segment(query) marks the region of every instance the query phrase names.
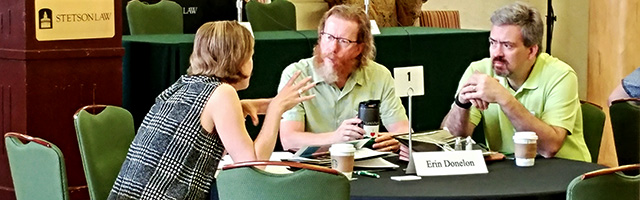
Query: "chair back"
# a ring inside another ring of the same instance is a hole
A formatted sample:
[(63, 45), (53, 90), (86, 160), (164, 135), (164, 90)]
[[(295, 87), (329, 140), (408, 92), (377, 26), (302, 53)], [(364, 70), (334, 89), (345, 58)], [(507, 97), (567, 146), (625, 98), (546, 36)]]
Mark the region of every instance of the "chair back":
[[(348, 179), (344, 175), (337, 171), (329, 168), (312, 165), (290, 162), (258, 161), (249, 161), (225, 166), (219, 174), (217, 178), (217, 187), (220, 200), (241, 199), (318, 199), (345, 200), (350, 198), (350, 184)], [(277, 165), (300, 169), (289, 174), (275, 174), (252, 167), (260, 165)]]
[(45, 140), (39, 138), (17, 133), (10, 132), (4, 135), (8, 159), (16, 197), (19, 200), (43, 199), (60, 200), (65, 200), (69, 199), (68, 186), (63, 155), (59, 148), (53, 144)]
[(296, 15), (295, 8), (294, 4), (286, 0), (275, 0), (268, 4), (264, 4), (254, 0), (250, 0), (246, 5), (246, 9), (247, 17), (251, 25), (253, 31), (266, 31), (289, 30), (296, 30)]
[[(91, 199), (107, 199), (108, 196), (128, 152), (129, 147), (135, 135), (132, 115), (126, 110), (117, 106), (97, 105), (91, 105), (79, 109), (74, 115), (74, 121), (81, 157)], [(97, 114), (93, 114), (88, 111), (104, 109)]]
[(634, 98), (629, 99), (622, 99), (613, 101), (609, 111), (610, 115), (613, 132), (615, 146), (618, 159), (618, 164), (622, 165), (640, 163), (640, 99)]
[(458, 10), (422, 10), (420, 17), (420, 25), (426, 27), (452, 28), (460, 29), (460, 19)]
[(636, 200), (640, 199), (640, 175), (630, 176), (621, 173), (622, 171), (631, 170), (636, 170), (640, 169), (640, 164), (636, 164), (632, 165), (628, 165), (612, 168), (603, 169), (589, 172), (577, 177), (571, 181), (567, 189), (567, 200), (607, 200), (611, 199), (622, 200)]
[(583, 122), (583, 128), (584, 138), (589, 151), (591, 155), (592, 162), (597, 163), (601, 142), (605, 120), (606, 116), (601, 107), (591, 102), (581, 101), (581, 105)]
[(167, 0), (161, 0), (157, 3), (153, 4), (147, 4), (146, 2), (142, 2), (138, 0), (130, 0), (126, 6), (126, 13), (131, 35), (148, 34), (179, 34), (183, 33), (183, 19), (182, 8), (178, 3)]

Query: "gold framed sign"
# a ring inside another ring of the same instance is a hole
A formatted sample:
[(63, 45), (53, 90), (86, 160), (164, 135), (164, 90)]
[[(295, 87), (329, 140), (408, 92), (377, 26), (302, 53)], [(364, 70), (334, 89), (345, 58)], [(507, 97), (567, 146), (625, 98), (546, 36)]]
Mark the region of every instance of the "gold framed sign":
[(115, 2), (112, 0), (35, 0), (35, 33), (37, 41), (70, 40), (86, 39), (109, 38), (114, 37), (115, 33), (115, 11), (114, 6)]

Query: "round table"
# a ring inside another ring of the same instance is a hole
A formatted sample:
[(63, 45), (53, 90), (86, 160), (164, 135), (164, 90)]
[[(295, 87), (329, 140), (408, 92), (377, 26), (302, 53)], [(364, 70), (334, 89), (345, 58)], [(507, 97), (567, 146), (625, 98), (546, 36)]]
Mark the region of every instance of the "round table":
[(460, 175), (452, 176), (426, 176), (416, 181), (395, 181), (390, 179), (391, 176), (398, 176), (405, 175), (403, 170), (408, 162), (400, 161), (396, 158), (387, 158), (390, 162), (398, 163), (401, 167), (395, 170), (376, 172), (382, 177), (378, 179), (364, 176), (353, 175), (359, 179), (351, 182), (351, 200), (366, 199), (565, 199), (567, 186), (574, 178), (584, 173), (606, 167), (597, 164), (556, 158), (547, 159), (538, 157), (534, 166), (530, 167), (517, 167), (513, 160), (505, 160), (486, 163), (489, 173), (485, 174)]

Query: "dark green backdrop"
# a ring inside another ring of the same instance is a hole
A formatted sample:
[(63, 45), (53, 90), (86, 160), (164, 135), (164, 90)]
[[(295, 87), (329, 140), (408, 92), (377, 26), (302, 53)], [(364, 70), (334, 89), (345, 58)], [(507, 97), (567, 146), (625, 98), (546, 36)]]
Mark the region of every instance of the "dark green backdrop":
[[(376, 61), (384, 65), (393, 72), (393, 67), (424, 65), (425, 95), (413, 98), (413, 119), (412, 127), (418, 132), (438, 128), (443, 118), (450, 108), (459, 79), (470, 62), (481, 59), (488, 56), (488, 31), (418, 27), (394, 27), (381, 29), (381, 34), (373, 36), (377, 50)], [(159, 93), (169, 86), (181, 75), (186, 73), (193, 44), (194, 34), (182, 35), (139, 35), (123, 36), (123, 43), (126, 53), (123, 59), (123, 106), (133, 114), (137, 127)], [(282, 70), (291, 63), (311, 56), (313, 47), (317, 41), (317, 31), (273, 31), (271, 32), (255, 32), (255, 40), (254, 69), (249, 88), (239, 92), (240, 98), (263, 98), (275, 96)], [(260, 128), (255, 127), (247, 119), (247, 128), (254, 139)], [(407, 98), (403, 97), (403, 104), (407, 107)], [(278, 143), (277, 150), (281, 149)]]

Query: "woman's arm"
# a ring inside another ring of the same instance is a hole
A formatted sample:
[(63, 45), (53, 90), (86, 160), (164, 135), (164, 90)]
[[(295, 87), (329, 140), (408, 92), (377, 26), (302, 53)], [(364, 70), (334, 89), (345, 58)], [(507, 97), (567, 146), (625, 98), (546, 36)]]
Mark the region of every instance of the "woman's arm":
[[(311, 78), (307, 78), (295, 86), (290, 82), (285, 87), (277, 96), (272, 99), (267, 108), (265, 119), (261, 130), (255, 141), (252, 140), (246, 130), (244, 123), (244, 115), (240, 101), (236, 91), (231, 85), (225, 84), (220, 85), (211, 95), (205, 107), (201, 120), (203, 127), (210, 132), (215, 128), (220, 137), (225, 148), (235, 162), (258, 160), (268, 160), (275, 146), (279, 127), (279, 123), (282, 113), (300, 102), (313, 98), (315, 96), (308, 96), (300, 97), (298, 91), (305, 91), (314, 86), (313, 84), (305, 85)], [(299, 76), (298, 72), (293, 76)]]
[(222, 84), (212, 93), (205, 107), (201, 121), (206, 131), (211, 132), (215, 128), (220, 137), (225, 148), (235, 162), (258, 160), (255, 153), (254, 143), (247, 132), (244, 123), (244, 116), (239, 98), (235, 89), (230, 85), (226, 84)]

